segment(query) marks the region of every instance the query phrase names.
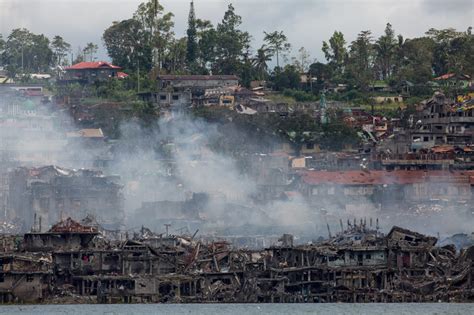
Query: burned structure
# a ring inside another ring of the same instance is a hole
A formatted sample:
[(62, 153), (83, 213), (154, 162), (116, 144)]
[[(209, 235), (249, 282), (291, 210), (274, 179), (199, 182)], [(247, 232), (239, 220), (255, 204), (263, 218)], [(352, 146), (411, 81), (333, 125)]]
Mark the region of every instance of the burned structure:
[(116, 229), (123, 225), (124, 215), (122, 186), (117, 183), (117, 178), (103, 175), (101, 171), (64, 169), (56, 166), (46, 166), (38, 168), (32, 168), (20, 167), (9, 173), (9, 183), (8, 216), (10, 220), (19, 219), (23, 220), (23, 227), (34, 226), (36, 230), (43, 231), (63, 217), (69, 217), (80, 218), (90, 214), (97, 216), (108, 227)]
[(118, 303), (149, 302), (175, 303), (218, 302), (256, 303), (263, 302), (436, 302), (468, 302), (474, 300), (473, 262), (474, 256), (473, 246), (457, 252), (454, 245), (436, 247), (437, 239), (395, 226), (386, 236), (376, 227), (372, 227), (372, 221), (348, 222), (345, 230), (341, 220), (341, 232), (326, 240), (306, 245), (294, 245), (293, 235), (285, 234), (275, 246), (254, 250), (237, 248), (225, 241), (216, 240), (204, 242), (193, 236), (180, 236), (152, 233), (148, 228), (142, 228), (139, 233), (117, 240), (110, 240), (99, 232), (99, 227), (83, 224), (69, 218), (56, 224), (47, 232), (27, 232), (18, 246), (1, 255), (0, 292), (3, 302), (47, 302), (53, 300), (65, 303)]
[(156, 95), (156, 102), (159, 107), (172, 109), (174, 111), (181, 111), (195, 103), (199, 103), (203, 104), (207, 102), (214, 104), (224, 104), (233, 103), (233, 95), (231, 98), (232, 91), (229, 91), (229, 88), (238, 86), (239, 82), (239, 77), (232, 75), (159, 75), (157, 78), (159, 92)]

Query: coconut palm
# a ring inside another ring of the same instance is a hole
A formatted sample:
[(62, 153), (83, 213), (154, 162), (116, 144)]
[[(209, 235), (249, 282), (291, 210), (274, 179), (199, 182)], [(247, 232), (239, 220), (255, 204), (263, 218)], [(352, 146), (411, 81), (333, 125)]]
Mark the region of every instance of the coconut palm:
[(259, 79), (261, 80), (265, 79), (268, 70), (268, 66), (267, 62), (271, 61), (273, 56), (271, 49), (270, 49), (264, 45), (259, 49), (257, 51), (257, 55), (253, 58), (252, 63), (253, 66), (257, 74)]

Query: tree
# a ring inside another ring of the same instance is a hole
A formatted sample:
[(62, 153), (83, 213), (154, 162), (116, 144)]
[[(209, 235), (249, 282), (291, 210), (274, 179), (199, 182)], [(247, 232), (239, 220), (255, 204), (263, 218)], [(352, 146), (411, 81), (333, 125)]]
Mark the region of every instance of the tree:
[(196, 26), (196, 20), (194, 7), (194, 3), (195, 2), (191, 1), (190, 6), (190, 10), (188, 20), (187, 38), (186, 61), (188, 68), (193, 69), (195, 68), (198, 55), (197, 31)]
[(196, 22), (197, 33), (198, 43), (198, 51), (199, 53), (198, 58), (199, 68), (198, 72), (204, 73), (208, 73), (208, 68), (212, 68), (216, 58), (216, 53), (217, 33), (213, 26), (211, 22), (207, 20), (202, 20), (198, 19)]
[(343, 33), (338, 31), (335, 31), (332, 36), (329, 40), (329, 42), (323, 41), (322, 51), (325, 55), (326, 60), (327, 60), (332, 68), (333, 68), (336, 79), (340, 80), (344, 72), (344, 66), (347, 55), (346, 42)]
[(93, 61), (94, 57), (98, 50), (98, 46), (95, 44), (91, 42), (89, 43), (87, 43), (85, 48), (83, 50), (84, 59), (87, 59), (88, 54), (89, 55), (90, 61)]
[(189, 65), (187, 62), (187, 38), (184, 37), (180, 39), (174, 39), (170, 44), (170, 48), (168, 49), (167, 54), (164, 59), (163, 69), (164, 67), (168, 72), (173, 73), (177, 73), (184, 74)]
[(348, 76), (351, 81), (363, 91), (368, 91), (369, 86), (373, 78), (372, 66), (373, 66), (374, 53), (372, 41), (371, 32), (369, 30), (360, 32), (356, 40), (351, 43), (348, 61), (347, 65), (348, 69)]
[(216, 40), (215, 53), (216, 59), (212, 68), (213, 73), (222, 74), (238, 74), (241, 68), (244, 55), (248, 50), (250, 39), (250, 35), (246, 32), (241, 31), (239, 28), (242, 22), (241, 17), (235, 13), (235, 10), (232, 4), (229, 4), (227, 11), (226, 11), (222, 20), (217, 26), (215, 36), (216, 34)]
[(264, 45), (262, 45), (262, 47), (257, 50), (257, 53), (252, 62), (252, 64), (255, 70), (258, 79), (263, 81), (266, 77), (268, 73), (268, 64), (267, 64), (272, 58), (272, 54), (269, 48)]
[(436, 76), (442, 75), (448, 72), (449, 65), (450, 47), (451, 41), (463, 35), (459, 32), (452, 28), (449, 28), (440, 30), (432, 28), (425, 33), (435, 44), (433, 52), (433, 69)]
[(276, 56), (277, 61), (277, 65), (278, 69), (280, 67), (279, 58), (281, 54), (284, 55), (290, 51), (291, 47), (291, 46), (287, 39), (286, 35), (284, 35), (283, 31), (277, 32), (279, 31), (275, 31), (271, 33), (264, 32), (265, 36), (264, 35), (264, 40), (267, 44), (267, 45)]
[(43, 72), (48, 71), (52, 61), (52, 56), (53, 54), (49, 46), (49, 39), (42, 34), (38, 35), (32, 33), (26, 29), (13, 29), (4, 45), (4, 50), (2, 53), (2, 59), (10, 76), (14, 76), (19, 73), (26, 74), (24, 73)]
[(332, 75), (331, 67), (329, 65), (321, 63), (322, 62), (316, 62), (312, 64), (311, 64), (308, 71), (312, 79), (316, 79), (316, 84), (312, 84), (312, 88), (317, 90), (318, 91), (323, 89), (326, 81), (327, 80), (331, 79)]
[(171, 12), (165, 13), (162, 5), (157, 0), (153, 0), (140, 4), (134, 15), (134, 19), (140, 23), (147, 34), (146, 39), (146, 43), (152, 50), (153, 64), (158, 67), (159, 72), (162, 68), (163, 64), (163, 60), (174, 38), (174, 34), (172, 30), (174, 23), (172, 19), (174, 15)]
[(403, 43), (402, 50), (402, 61), (397, 73), (396, 77), (398, 81), (402, 81), (406, 80), (419, 85), (424, 84), (433, 78), (433, 70), (432, 66), (434, 57), (433, 56), (433, 51), (435, 44), (431, 38), (425, 37), (408, 39)]
[(4, 35), (0, 34), (0, 65), (3, 65), (3, 61), (2, 58), (3, 52), (5, 48), (5, 42), (3, 38), (3, 36)]
[(274, 89), (280, 91), (287, 89), (295, 89), (299, 88), (300, 84), (300, 74), (297, 68), (293, 65), (286, 65), (283, 69), (276, 67), (272, 75), (271, 80), (273, 84)]
[(54, 55), (54, 59), (56, 63), (56, 65), (61, 65), (64, 57), (67, 56), (67, 52), (69, 52), (71, 48), (70, 44), (64, 41), (64, 40), (61, 36), (57, 35), (53, 38), (53, 39), (51, 46)]
[(84, 54), (84, 50), (80, 47), (82, 46), (78, 46), (76, 52), (75, 58), (74, 59), (74, 54), (72, 55), (72, 59), (71, 63), (74, 64), (75, 64), (86, 61), (86, 56)]
[(143, 72), (147, 72), (151, 70), (152, 64), (152, 50), (151, 46), (147, 45), (147, 35), (142, 25), (136, 19), (130, 19), (119, 22), (115, 22), (108, 28), (104, 32), (103, 39), (107, 52), (113, 63), (122, 67), (127, 70), (134, 71), (138, 69), (143, 70)]
[(385, 30), (384, 35), (380, 36), (374, 45), (376, 56), (376, 65), (378, 73), (383, 80), (389, 79), (391, 77), (393, 70), (393, 60), (395, 55), (395, 51), (397, 46), (397, 41), (391, 24), (387, 23)]
[(298, 51), (298, 55), (297, 57), (293, 57), (293, 63), (296, 67), (302, 73), (306, 73), (309, 69), (310, 61), (310, 57), (311, 57), (308, 51), (303, 47), (301, 47)]

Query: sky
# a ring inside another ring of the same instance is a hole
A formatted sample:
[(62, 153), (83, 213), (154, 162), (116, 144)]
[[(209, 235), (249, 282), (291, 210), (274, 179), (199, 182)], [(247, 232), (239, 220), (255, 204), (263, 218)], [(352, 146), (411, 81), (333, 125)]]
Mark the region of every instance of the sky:
[[(342, 31), (348, 42), (352, 41), (361, 30), (371, 30), (375, 38), (381, 34), (387, 22), (391, 23), (397, 34), (402, 34), (406, 39), (421, 36), (430, 28), (444, 28), (451, 27), (464, 31), (470, 26), (474, 26), (474, 0), (233, 0), (195, 0), (196, 17), (210, 20), (215, 24), (221, 20), (228, 4), (232, 2), (238, 14), (242, 16), (242, 29), (249, 31), (253, 38), (253, 48), (254, 52), (261, 45), (264, 31), (270, 32), (276, 30), (283, 30), (293, 47), (293, 54), (296, 55), (299, 48), (304, 46), (310, 53), (313, 60), (325, 61), (321, 48), (323, 40), (327, 40), (335, 30)], [(0, 32), (5, 38), (13, 28), (24, 27), (35, 33), (42, 33), (49, 37), (60, 35), (73, 46), (73, 52), (90, 41), (96, 43), (101, 47), (97, 58), (107, 60), (107, 55), (101, 39), (103, 32), (112, 22), (130, 18), (137, 7), (143, 0), (0, 0)], [(185, 36), (190, 0), (160, 0), (166, 11), (174, 12), (175, 32), (178, 37)]]

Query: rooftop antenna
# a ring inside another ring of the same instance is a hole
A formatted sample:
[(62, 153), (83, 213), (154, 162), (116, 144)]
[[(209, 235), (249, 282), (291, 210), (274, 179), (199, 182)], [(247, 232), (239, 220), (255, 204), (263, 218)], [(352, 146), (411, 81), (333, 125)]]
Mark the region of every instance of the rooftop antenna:
[(379, 227), (379, 220), (380, 219), (376, 218), (376, 228), (378, 231)]
[(42, 218), (43, 217), (39, 216), (39, 228), (38, 232), (42, 233), (41, 232), (42, 228)]

